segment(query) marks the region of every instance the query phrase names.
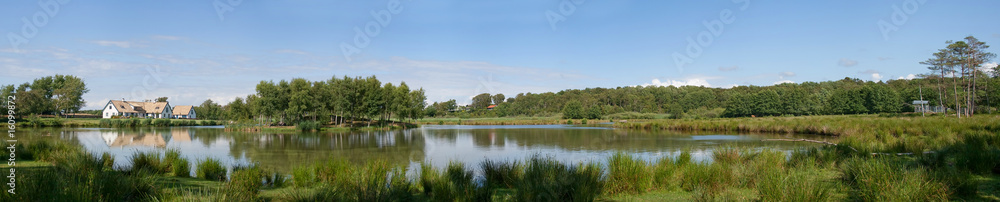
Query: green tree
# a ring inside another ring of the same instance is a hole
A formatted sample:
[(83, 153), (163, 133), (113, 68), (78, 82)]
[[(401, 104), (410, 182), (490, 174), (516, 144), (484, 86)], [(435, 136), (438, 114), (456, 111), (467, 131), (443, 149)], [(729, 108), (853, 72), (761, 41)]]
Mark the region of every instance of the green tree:
[(604, 115), (600, 106), (596, 105), (593, 105), (587, 108), (586, 118), (591, 119), (599, 119)]
[(724, 112), (724, 115), (728, 117), (742, 117), (749, 116), (753, 114), (754, 103), (753, 99), (751, 95), (745, 92), (733, 92), (729, 95), (729, 99)]
[(762, 116), (769, 116), (780, 115), (782, 110), (781, 102), (781, 98), (779, 94), (775, 91), (771, 89), (767, 89), (756, 93), (754, 97), (755, 104), (754, 107), (753, 112)]
[(855, 114), (866, 113), (869, 111), (865, 106), (865, 102), (863, 97), (863, 93), (859, 90), (855, 89), (842, 89), (834, 91), (833, 95), (830, 96), (828, 103), (828, 111), (832, 114)]
[(878, 83), (868, 83), (862, 90), (862, 95), (864, 95), (866, 110), (870, 113), (896, 113), (900, 111), (903, 103), (897, 92), (890, 89), (885, 85)]
[(478, 95), (477, 95), (472, 98), (472, 102), (469, 106), (474, 110), (478, 110), (487, 109), (485, 108), (492, 104), (492, 96), (488, 93), (483, 93)]
[(579, 119), (584, 118), (583, 109), (582, 104), (578, 101), (574, 100), (566, 103), (562, 109), (563, 117), (565, 119)]
[(501, 93), (499, 94), (493, 95), (492, 98), (493, 104), (499, 105), (500, 104), (504, 102), (505, 102), (505, 96)]

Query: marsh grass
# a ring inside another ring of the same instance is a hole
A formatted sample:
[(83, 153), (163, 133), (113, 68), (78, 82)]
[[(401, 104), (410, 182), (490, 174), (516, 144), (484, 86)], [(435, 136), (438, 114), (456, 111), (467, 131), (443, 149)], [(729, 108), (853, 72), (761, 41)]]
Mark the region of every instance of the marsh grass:
[(226, 168), (222, 165), (221, 161), (211, 158), (207, 158), (199, 162), (198, 163), (196, 171), (196, 177), (201, 179), (217, 181), (225, 181), (227, 172)]
[[(113, 160), (106, 158), (111, 155), (95, 156), (80, 149), (66, 149), (71, 147), (62, 147), (60, 142), (50, 142), (43, 140), (28, 143), (20, 152), (38, 154), (47, 152), (44, 156), (45, 161), (53, 163), (51, 167), (36, 167), (18, 168), (16, 194), (0, 194), (0, 201), (130, 201), (145, 200), (151, 197), (155, 197), (159, 192), (158, 188), (152, 184), (155, 176), (144, 171), (136, 172), (119, 171), (112, 168)], [(64, 148), (55, 150), (44, 151), (30, 150), (41, 148)]]
[(218, 196), (220, 201), (258, 201), (260, 190), (264, 185), (263, 183), (264, 173), (258, 165), (253, 164), (251, 165), (242, 166), (238, 168), (235, 166), (228, 182), (224, 184), (222, 191)]
[(131, 165), (132, 165), (131, 170), (134, 172), (144, 171), (150, 173), (157, 174), (161, 174), (166, 173), (162, 162), (160, 156), (157, 152), (143, 152), (137, 151), (133, 153), (130, 159)]
[(190, 163), (188, 160), (184, 158), (179, 157), (170, 162), (171, 164), (171, 170), (174, 176), (179, 177), (190, 177), (191, 167)]
[(604, 192), (605, 185), (604, 182), (606, 181), (602, 175), (603, 171), (598, 164), (593, 163), (575, 166), (563, 164), (553, 159), (535, 155), (528, 160), (523, 180), (519, 184), (516, 189), (517, 195), (515, 200), (524, 201), (591, 201), (595, 199)]
[(925, 169), (917, 168), (909, 168), (904, 162), (894, 158), (888, 157), (875, 157), (871, 158), (854, 158), (847, 160), (843, 166), (845, 180), (857, 189), (857, 199), (867, 201), (942, 201), (948, 199), (948, 189), (943, 183), (932, 180)]
[(523, 174), (523, 167), (521, 163), (517, 161), (509, 162), (504, 162), (492, 160), (485, 160), (480, 163), (480, 167), (482, 171), (484, 178), (487, 187), (494, 188), (513, 188), (518, 181), (522, 180)]
[(639, 194), (644, 193), (651, 188), (653, 174), (648, 163), (623, 152), (617, 152), (608, 158), (608, 170), (607, 187), (606, 191), (610, 194), (618, 194), (622, 193), (635, 194)]

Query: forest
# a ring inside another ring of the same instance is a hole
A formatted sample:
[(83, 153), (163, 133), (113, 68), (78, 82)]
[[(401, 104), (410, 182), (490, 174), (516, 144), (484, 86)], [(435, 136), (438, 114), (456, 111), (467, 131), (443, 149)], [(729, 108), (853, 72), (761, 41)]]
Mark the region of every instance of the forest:
[[(432, 103), (424, 112), (429, 116), (470, 116), (474, 117), (537, 116), (553, 116), (561, 113), (564, 118), (595, 118), (612, 114), (633, 112), (642, 113), (663, 113), (675, 118), (695, 118), (802, 115), (864, 114), (913, 112), (912, 100), (927, 100), (931, 106), (939, 106), (960, 117), (982, 112), (993, 113), (1000, 105), (1000, 82), (997, 66), (990, 69), (979, 68), (994, 58), (995, 54), (984, 51), (990, 46), (971, 36), (962, 41), (948, 41), (946, 47), (933, 54), (932, 58), (919, 63), (926, 66), (929, 72), (915, 79), (903, 79), (873, 82), (848, 77), (837, 81), (786, 83), (769, 86), (739, 86), (728, 89), (690, 86), (641, 86), (577, 89), (543, 93), (524, 93), (505, 99), (503, 94), (481, 94), (474, 97), (469, 106), (458, 106), (454, 100)], [(492, 104), (498, 105), (490, 111), (484, 107)]]

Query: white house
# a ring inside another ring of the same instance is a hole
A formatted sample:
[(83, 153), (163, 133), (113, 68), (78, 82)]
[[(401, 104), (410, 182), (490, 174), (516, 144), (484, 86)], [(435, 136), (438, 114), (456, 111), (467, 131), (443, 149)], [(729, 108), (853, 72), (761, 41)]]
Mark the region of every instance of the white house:
[(177, 106), (173, 109), (172, 118), (181, 119), (195, 119), (197, 118), (195, 110), (194, 110), (193, 106), (185, 105), (180, 105), (182, 106)]
[(153, 118), (170, 118), (172, 113), (172, 108), (168, 102), (143, 102), (119, 100), (110, 100), (103, 109), (102, 116), (103, 118), (122, 117)]

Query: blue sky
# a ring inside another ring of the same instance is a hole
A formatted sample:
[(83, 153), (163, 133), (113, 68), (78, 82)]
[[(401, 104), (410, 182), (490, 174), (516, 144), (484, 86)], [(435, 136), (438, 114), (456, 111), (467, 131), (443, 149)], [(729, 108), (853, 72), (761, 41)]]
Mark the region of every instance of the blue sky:
[[(91, 90), (85, 97), (88, 108), (98, 108), (109, 99), (143, 100), (167, 95), (174, 105), (196, 105), (207, 99), (225, 103), (238, 96), (252, 94), (258, 81), (302, 78), (321, 81), (331, 77), (375, 75), (384, 82), (405, 82), (412, 87), (425, 87), (429, 102), (457, 99), (462, 104), (478, 93), (503, 93), (509, 97), (525, 92), (539, 93), (567, 89), (645, 85), (701, 85), (724, 88), (739, 85), (771, 85), (775, 83), (836, 80), (846, 77), (874, 80), (904, 79), (928, 71), (917, 62), (927, 59), (948, 40), (959, 40), (971, 34), (993, 46), (1000, 40), (1000, 29), (992, 19), (997, 19), (1000, 1), (964, 0), (794, 1), (790, 0), (656, 1), (539, 0), (479, 1), (374, 0), (370, 1), (124, 1), (89, 1), (43, 0), (8, 2), (0, 11), (0, 33), (8, 40), (0, 40), (0, 84), (19, 84), (46, 75), (71, 74), (84, 78)], [(690, 53), (689, 37), (701, 49)], [(676, 54), (690, 59), (678, 63)], [(896, 28), (884, 33), (884, 27)]]

